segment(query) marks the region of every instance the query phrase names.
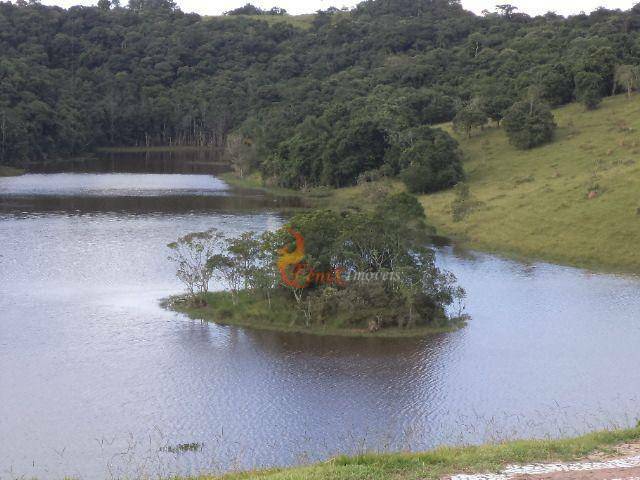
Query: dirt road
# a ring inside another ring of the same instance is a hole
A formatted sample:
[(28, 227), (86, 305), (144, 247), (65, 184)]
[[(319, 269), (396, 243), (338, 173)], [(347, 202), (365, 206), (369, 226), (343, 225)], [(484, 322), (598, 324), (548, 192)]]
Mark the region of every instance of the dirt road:
[(617, 448), (615, 455), (600, 454), (594, 455), (581, 461), (565, 463), (548, 463), (525, 465), (509, 465), (501, 472), (497, 474), (463, 474), (452, 476), (449, 480), (640, 480), (640, 444), (632, 445), (623, 445)]

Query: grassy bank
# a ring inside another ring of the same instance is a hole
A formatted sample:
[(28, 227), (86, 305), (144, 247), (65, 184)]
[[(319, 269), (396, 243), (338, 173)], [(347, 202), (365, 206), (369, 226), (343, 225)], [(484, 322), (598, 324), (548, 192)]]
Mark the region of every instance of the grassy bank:
[(324, 463), (306, 467), (278, 470), (249, 472), (240, 474), (233, 474), (222, 477), (199, 477), (200, 479), (223, 480), (257, 479), (280, 480), (384, 480), (393, 479), (398, 480), (439, 479), (455, 473), (476, 473), (497, 472), (508, 464), (525, 464), (543, 462), (579, 460), (590, 454), (598, 453), (613, 454), (617, 445), (640, 441), (640, 428), (624, 430), (599, 432), (572, 439), (556, 440), (540, 440), (518, 441), (486, 446), (453, 448), (443, 447), (426, 453), (408, 454), (365, 455), (352, 458), (340, 457)]
[(241, 293), (236, 304), (233, 303), (231, 294), (227, 292), (208, 293), (206, 300), (208, 305), (204, 307), (193, 307), (181, 297), (173, 298), (164, 303), (166, 307), (184, 314), (193, 319), (213, 322), (224, 325), (229, 325), (255, 329), (329, 336), (402, 338), (403, 337), (420, 337), (454, 331), (464, 326), (464, 322), (454, 322), (450, 325), (409, 328), (388, 328), (372, 333), (366, 329), (344, 327), (359, 319), (375, 318), (375, 314), (388, 313), (360, 308), (351, 312), (338, 312), (328, 324), (305, 326), (301, 315), (289, 295), (275, 294), (271, 300), (271, 306), (264, 298), (254, 295)]
[[(504, 130), (493, 128), (467, 139), (460, 139), (466, 158), (465, 168), (471, 193), (481, 204), (468, 218), (459, 222), (453, 221), (449, 208), (455, 195), (452, 191), (421, 197), (429, 220), (441, 233), (462, 240), (470, 247), (522, 257), (603, 270), (640, 272), (640, 252), (635, 243), (640, 236), (640, 135), (640, 95), (629, 100), (624, 95), (606, 99), (599, 110), (588, 112), (581, 105), (573, 104), (554, 111), (559, 128), (554, 143), (529, 151), (519, 151), (508, 144)], [(587, 198), (592, 191), (597, 193), (595, 198)]]
[[(582, 105), (572, 104), (553, 111), (559, 126), (554, 143), (528, 151), (520, 151), (510, 145), (503, 130), (499, 128), (490, 128), (475, 134), (469, 139), (458, 137), (465, 155), (465, 168), (471, 193), (478, 206), (462, 221), (454, 222), (450, 206), (456, 195), (453, 190), (421, 197), (429, 222), (437, 228), (439, 234), (457, 239), (470, 248), (498, 253), (517, 258), (546, 261), (604, 271), (640, 273), (640, 252), (635, 243), (640, 234), (640, 95), (634, 95), (630, 100), (624, 95), (605, 99), (600, 108), (594, 111), (586, 111)], [(267, 189), (270, 193), (300, 195), (310, 200), (312, 207), (342, 207), (353, 205), (366, 208), (368, 198), (375, 197), (378, 183), (343, 189), (313, 189), (307, 192), (295, 192), (283, 189)], [(240, 186), (264, 189), (258, 175), (241, 180)], [(403, 189), (399, 182), (387, 181), (393, 189)], [(238, 181), (229, 174), (227, 179), (231, 184)]]
[(266, 186), (258, 172), (241, 178), (228, 171), (220, 176), (223, 180), (234, 187), (260, 190), (275, 196), (294, 196), (304, 198), (309, 208), (325, 208), (344, 209), (353, 208), (364, 209), (376, 203), (380, 198), (382, 192), (395, 193), (405, 190), (403, 184), (396, 180), (386, 180), (378, 182), (338, 189), (323, 187), (314, 188), (303, 191), (278, 187)]
[(24, 170), (19, 169), (12, 167), (4, 166), (0, 166), (0, 177), (18, 176), (24, 174)]
[(298, 190), (289, 189), (277, 187), (270, 187), (265, 185), (259, 172), (255, 172), (241, 177), (232, 172), (227, 172), (219, 175), (220, 178), (230, 185), (237, 188), (258, 190), (277, 196), (290, 196), (303, 197), (307, 196), (306, 193)]

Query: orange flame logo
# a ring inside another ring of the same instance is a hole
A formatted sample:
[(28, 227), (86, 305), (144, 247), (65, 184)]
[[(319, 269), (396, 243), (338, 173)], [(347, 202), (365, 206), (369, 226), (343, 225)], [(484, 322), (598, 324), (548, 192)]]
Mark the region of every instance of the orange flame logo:
[(286, 285), (296, 289), (304, 289), (308, 287), (313, 283), (317, 285), (323, 284), (345, 286), (346, 284), (342, 277), (345, 270), (342, 268), (333, 269), (327, 272), (317, 272), (304, 261), (305, 255), (305, 241), (301, 233), (291, 228), (287, 228), (288, 233), (294, 237), (295, 241), (295, 248), (292, 252), (285, 247), (278, 250), (279, 257), (277, 264), (279, 270), (281, 274), (282, 282)]
[(278, 251), (279, 257), (277, 264), (282, 280), (284, 284), (297, 289), (301, 289), (305, 288), (309, 285), (310, 279), (308, 266), (303, 261), (305, 254), (305, 242), (301, 233), (288, 227), (288, 232), (295, 238), (295, 249), (291, 252), (285, 247)]

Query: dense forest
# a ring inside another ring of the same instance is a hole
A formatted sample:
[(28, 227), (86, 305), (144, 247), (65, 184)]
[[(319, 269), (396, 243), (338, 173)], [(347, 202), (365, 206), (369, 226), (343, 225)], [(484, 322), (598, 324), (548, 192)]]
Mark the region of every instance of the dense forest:
[[(249, 6), (216, 18), (183, 13), (170, 0), (132, 0), (124, 7), (117, 1), (101, 0), (97, 7), (58, 8), (23, 1), (0, 3), (0, 164), (14, 165), (81, 154), (98, 147), (132, 145), (198, 145), (224, 149), (243, 170), (260, 169), (264, 178), (289, 188), (319, 185), (343, 186), (380, 175), (402, 175), (415, 191), (431, 191), (455, 185), (463, 176), (457, 143), (450, 135), (432, 125), (451, 120), (467, 133), (490, 120), (499, 123), (516, 103), (526, 118), (528, 112), (522, 101), (533, 96), (551, 107), (579, 99), (592, 109), (600, 97), (614, 93), (622, 65), (631, 73), (640, 60), (640, 6), (624, 12), (603, 9), (566, 18), (553, 14), (532, 18), (508, 4), (479, 16), (465, 11), (457, 0), (367, 0), (349, 12), (330, 8), (300, 23), (281, 10), (262, 11)], [(547, 119), (547, 105), (535, 109)], [(513, 143), (534, 146), (528, 138)]]

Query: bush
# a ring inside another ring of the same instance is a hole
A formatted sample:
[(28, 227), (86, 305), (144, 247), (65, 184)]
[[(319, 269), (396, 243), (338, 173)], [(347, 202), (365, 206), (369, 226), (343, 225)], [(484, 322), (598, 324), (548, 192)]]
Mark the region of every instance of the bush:
[(598, 74), (590, 72), (583, 72), (576, 73), (575, 80), (575, 95), (577, 100), (585, 105), (588, 110), (596, 109), (599, 105), (602, 99), (602, 79)]
[(451, 205), (451, 210), (453, 221), (458, 222), (463, 221), (475, 209), (482, 204), (474, 198), (471, 193), (468, 185), (464, 183), (459, 183), (455, 188), (455, 197)]
[(453, 120), (453, 126), (455, 131), (460, 132), (464, 132), (468, 139), (470, 138), (472, 129), (482, 127), (487, 124), (488, 120), (487, 114), (483, 110), (479, 102), (475, 101), (460, 109), (455, 116)]
[(431, 168), (426, 165), (413, 165), (402, 171), (400, 178), (403, 181), (410, 192), (416, 194), (422, 194), (436, 191), (439, 181)]
[(552, 141), (557, 126), (550, 108), (545, 103), (538, 101), (522, 101), (514, 104), (509, 110), (504, 119), (504, 127), (511, 144), (520, 149), (530, 149)]
[(358, 175), (357, 180), (357, 185), (363, 185), (368, 183), (380, 181), (382, 179), (386, 176), (381, 168), (369, 170), (362, 173)]
[(464, 173), (462, 165), (462, 154), (456, 141), (448, 134), (441, 130), (424, 127), (413, 132), (413, 139), (411, 145), (404, 149), (401, 155), (400, 163), (404, 168), (400, 176), (411, 193), (430, 193), (452, 187), (464, 178)]

